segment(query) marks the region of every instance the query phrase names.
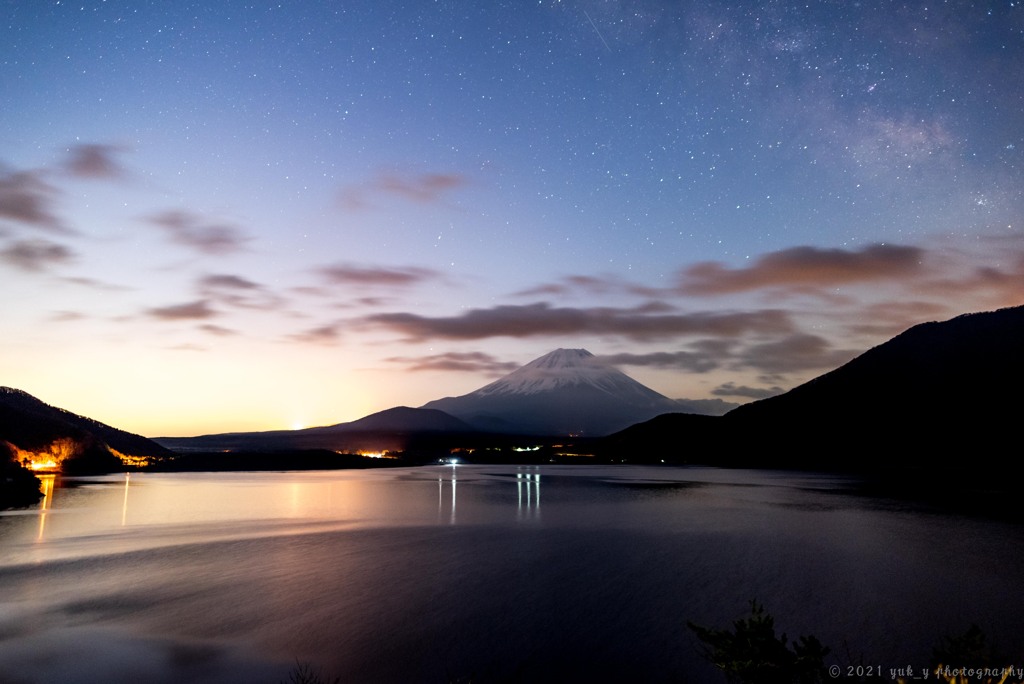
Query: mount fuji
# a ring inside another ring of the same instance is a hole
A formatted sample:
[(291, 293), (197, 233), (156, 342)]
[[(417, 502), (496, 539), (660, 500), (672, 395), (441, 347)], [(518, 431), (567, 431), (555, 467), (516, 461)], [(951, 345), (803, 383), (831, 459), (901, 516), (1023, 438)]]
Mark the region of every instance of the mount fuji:
[(634, 380), (621, 371), (602, 363), (586, 349), (558, 349), (532, 361), (503, 377), (469, 394), (435, 400), (422, 406), (426, 409), (438, 409), (463, 420), (481, 430), (541, 435), (570, 435), (603, 436), (667, 412), (696, 412), (693, 408), (669, 398)]

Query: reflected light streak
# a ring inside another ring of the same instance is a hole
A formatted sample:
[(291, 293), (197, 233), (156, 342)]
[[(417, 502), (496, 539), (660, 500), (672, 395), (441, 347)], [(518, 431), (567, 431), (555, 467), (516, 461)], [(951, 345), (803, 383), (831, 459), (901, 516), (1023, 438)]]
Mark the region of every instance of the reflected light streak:
[(456, 472), (457, 465), (453, 461), (451, 468), (452, 468), (451, 475), (451, 482), (452, 494), (450, 523), (453, 524), (456, 522), (456, 487), (457, 483)]
[(297, 482), (292, 482), (289, 487), (289, 494), (290, 508), (289, 513), (290, 517), (300, 517), (303, 513), (302, 506), (304, 502), (304, 498), (301, 484)]
[(516, 478), (518, 506), (518, 517), (523, 517), (523, 490), (525, 484), (526, 496), (526, 510), (532, 515), (530, 516), (539, 514), (540, 502), (540, 473), (525, 473), (517, 472)]
[(43, 499), (40, 508), (40, 517), (37, 541), (42, 541), (44, 536), (47, 512), (51, 507), (55, 476), (54, 474), (42, 474), (37, 476), (41, 482), (43, 494)]
[(126, 522), (128, 506), (128, 493), (130, 481), (130, 473), (125, 473), (125, 482), (121, 524), (122, 527), (126, 526)]
[[(450, 480), (452, 493), (449, 524), (454, 524), (456, 521), (456, 504), (457, 494), (456, 490), (457, 482), (455, 464), (451, 463), (452, 467)], [(438, 519), (440, 522), (443, 512), (443, 491), (444, 477), (438, 477)]]

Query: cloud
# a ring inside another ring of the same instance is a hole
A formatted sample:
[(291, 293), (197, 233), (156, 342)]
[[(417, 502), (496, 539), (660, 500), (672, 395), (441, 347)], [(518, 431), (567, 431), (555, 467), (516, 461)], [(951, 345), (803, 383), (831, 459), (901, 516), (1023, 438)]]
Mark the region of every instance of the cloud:
[(86, 315), (80, 312), (68, 310), (54, 311), (48, 318), (48, 321), (62, 323), (87, 319)]
[(75, 259), (75, 253), (66, 246), (44, 240), (23, 240), (10, 243), (7, 247), (0, 251), (0, 259), (15, 267), (25, 271), (36, 272), (45, 270), (52, 266), (66, 264)]
[(720, 367), (723, 361), (722, 354), (706, 351), (676, 351), (674, 352), (655, 352), (642, 354), (624, 353), (605, 355), (600, 356), (601, 360), (611, 365), (622, 365), (648, 367), (679, 369), (695, 373), (705, 373)]
[(363, 209), (372, 205), (374, 197), (396, 197), (409, 201), (422, 204), (428, 204), (440, 201), (447, 193), (468, 183), (464, 175), (453, 173), (439, 173), (433, 172), (414, 175), (403, 175), (388, 173), (379, 175), (367, 183), (349, 186), (341, 190), (340, 199), (342, 206), (352, 210)]
[(903, 278), (918, 273), (925, 250), (917, 247), (877, 244), (859, 250), (825, 249), (809, 246), (794, 247), (760, 256), (750, 267), (733, 269), (717, 262), (703, 262), (687, 268), (680, 275), (679, 292), (689, 295), (720, 295), (769, 288), (803, 289), (834, 286), (851, 283)]
[(297, 333), (289, 336), (289, 340), (302, 343), (325, 344), (334, 344), (341, 338), (341, 322), (336, 322)]
[(203, 346), (190, 343), (180, 343), (166, 348), (176, 351), (207, 352), (208, 348)]
[(93, 278), (78, 276), (69, 276), (67, 277), (62, 277), (61, 280), (70, 284), (106, 291), (127, 291), (133, 289), (127, 286), (104, 282)]
[(59, 233), (73, 233), (63, 225), (53, 212), (52, 207), (57, 190), (43, 179), (43, 173), (34, 171), (24, 171), (0, 174), (0, 218), (5, 218), (37, 228)]
[(199, 326), (200, 330), (204, 331), (216, 336), (229, 336), (238, 335), (237, 331), (232, 330), (224, 327), (212, 324), (203, 324)]
[(390, 298), (368, 296), (355, 298), (350, 302), (356, 306), (365, 307), (379, 307), (394, 299), (395, 298)]
[(439, 371), (479, 372), (491, 374), (502, 374), (510, 372), (518, 368), (520, 364), (513, 362), (505, 362), (499, 361), (489, 354), (478, 352), (450, 352), (420, 357), (392, 357), (386, 360), (395, 363), (407, 364), (409, 371)]
[(404, 178), (392, 175), (385, 175), (378, 178), (377, 185), (382, 191), (402, 196), (412, 201), (421, 202), (432, 202), (438, 200), (443, 193), (466, 184), (465, 178), (457, 174), (443, 173), (428, 173), (410, 178)]
[(68, 148), (68, 157), (65, 163), (65, 170), (73, 177), (93, 179), (111, 179), (123, 177), (125, 172), (114, 156), (122, 150), (116, 146), (100, 144), (81, 144)]
[(889, 301), (873, 303), (862, 308), (855, 317), (856, 322), (848, 327), (850, 331), (859, 334), (888, 338), (894, 336), (919, 323), (946, 318), (962, 311), (952, 311), (948, 305), (919, 300)]
[(718, 416), (723, 415), (739, 405), (738, 403), (725, 401), (721, 399), (695, 399), (679, 398), (674, 400), (680, 404), (680, 411), (695, 413), (702, 415), (709, 415)]
[(251, 291), (263, 289), (261, 285), (255, 282), (240, 276), (227, 274), (215, 274), (202, 277), (200, 282), (202, 287), (209, 287), (215, 289), (225, 289), (239, 291)]
[(712, 390), (711, 394), (718, 396), (740, 397), (758, 400), (782, 394), (785, 390), (777, 385), (769, 388), (757, 388), (744, 385), (736, 385), (732, 382), (727, 382)]
[(430, 269), (415, 267), (362, 267), (351, 265), (339, 264), (318, 269), (319, 273), (331, 284), (340, 285), (407, 287), (426, 281), (438, 278), (440, 274)]
[(282, 299), (268, 290), (263, 285), (237, 275), (225, 274), (212, 274), (201, 277), (196, 285), (201, 297), (239, 308), (268, 310), (280, 307), (283, 303)]
[(326, 288), (310, 286), (293, 286), (287, 289), (290, 292), (297, 295), (321, 298), (325, 298), (331, 295), (330, 293)]
[(169, 321), (184, 320), (200, 320), (218, 316), (218, 312), (211, 308), (208, 300), (198, 300), (192, 302), (162, 307), (155, 307), (146, 310), (146, 314), (157, 319)]
[(778, 340), (748, 346), (734, 357), (734, 366), (739, 367), (752, 368), (766, 373), (768, 377), (776, 377), (790, 373), (810, 370), (833, 369), (851, 360), (858, 352), (832, 349), (829, 342), (820, 336), (804, 333), (795, 333)]
[(568, 275), (552, 283), (546, 283), (514, 293), (513, 296), (521, 296), (566, 295), (577, 292), (589, 295), (604, 295), (622, 292), (644, 296), (655, 296), (659, 292), (653, 288), (645, 288), (622, 280), (615, 276)]
[(987, 265), (975, 267), (963, 275), (922, 280), (917, 289), (921, 295), (939, 296), (948, 301), (963, 300), (966, 295), (973, 295), (977, 302), (976, 306), (988, 308), (996, 308), (1024, 303), (1024, 254), (1005, 253), (998, 255), (1004, 259), (1008, 258), (1014, 261), (1010, 266), (1001, 268)]
[(208, 255), (223, 255), (241, 251), (250, 239), (238, 228), (227, 224), (209, 223), (200, 217), (187, 212), (172, 210), (151, 217), (150, 221), (165, 231), (171, 240), (178, 244)]
[(787, 314), (779, 309), (750, 312), (701, 312), (685, 314), (652, 314), (643, 306), (629, 309), (600, 307), (592, 308), (555, 308), (544, 302), (520, 306), (499, 306), (489, 309), (472, 309), (458, 316), (433, 318), (411, 313), (384, 313), (363, 317), (364, 322), (404, 334), (410, 342), (431, 339), (472, 340), (500, 336), (518, 338), (542, 336), (592, 334), (620, 336), (636, 340), (654, 340), (677, 335), (700, 335), (737, 336), (748, 333), (780, 333), (792, 331), (792, 325)]
[[(833, 349), (829, 341), (819, 336), (794, 331), (790, 331), (773, 340), (744, 345), (738, 339), (704, 339), (693, 343), (689, 349), (669, 352), (603, 354), (601, 361), (616, 365), (627, 365), (684, 370), (693, 373), (704, 373), (723, 368), (735, 370), (754, 369), (776, 380), (786, 375), (811, 370), (830, 370), (846, 363), (859, 352), (843, 349)], [(759, 398), (783, 391), (778, 387), (764, 390), (735, 386), (728, 382), (712, 393), (721, 396), (736, 396)]]

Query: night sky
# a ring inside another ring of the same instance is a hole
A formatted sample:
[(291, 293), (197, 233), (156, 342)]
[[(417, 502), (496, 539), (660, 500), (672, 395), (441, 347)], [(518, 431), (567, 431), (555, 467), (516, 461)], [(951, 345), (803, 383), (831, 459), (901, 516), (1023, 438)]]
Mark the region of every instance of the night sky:
[(585, 0), (557, 2), (88, 2), (5, 2), (0, 10), (0, 381), (51, 403), (148, 436), (301, 427), (352, 420), (378, 410), (467, 392), (556, 347), (583, 347), (669, 397), (740, 402), (790, 389), (919, 322), (1024, 303), (1024, 11), (1022, 2), (779, 2), (747, 3)]

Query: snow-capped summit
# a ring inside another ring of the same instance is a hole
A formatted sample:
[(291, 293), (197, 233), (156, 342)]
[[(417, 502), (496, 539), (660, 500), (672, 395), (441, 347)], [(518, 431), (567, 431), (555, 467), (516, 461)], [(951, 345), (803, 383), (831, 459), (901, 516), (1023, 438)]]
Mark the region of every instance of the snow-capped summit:
[(482, 429), (553, 435), (582, 434), (597, 436), (610, 433), (663, 413), (681, 410), (679, 404), (634, 380), (621, 371), (602, 363), (586, 349), (557, 349), (529, 363), (494, 382), (466, 395), (435, 400), (422, 407), (443, 410)]
[(600, 363), (594, 355), (585, 349), (564, 349), (560, 348), (536, 359), (498, 380), (487, 385), (471, 394), (478, 396), (485, 396), (501, 394), (534, 394), (574, 386), (588, 386), (610, 394), (630, 395), (638, 392), (650, 400), (667, 398), (631, 379), (624, 373), (610, 366)]

